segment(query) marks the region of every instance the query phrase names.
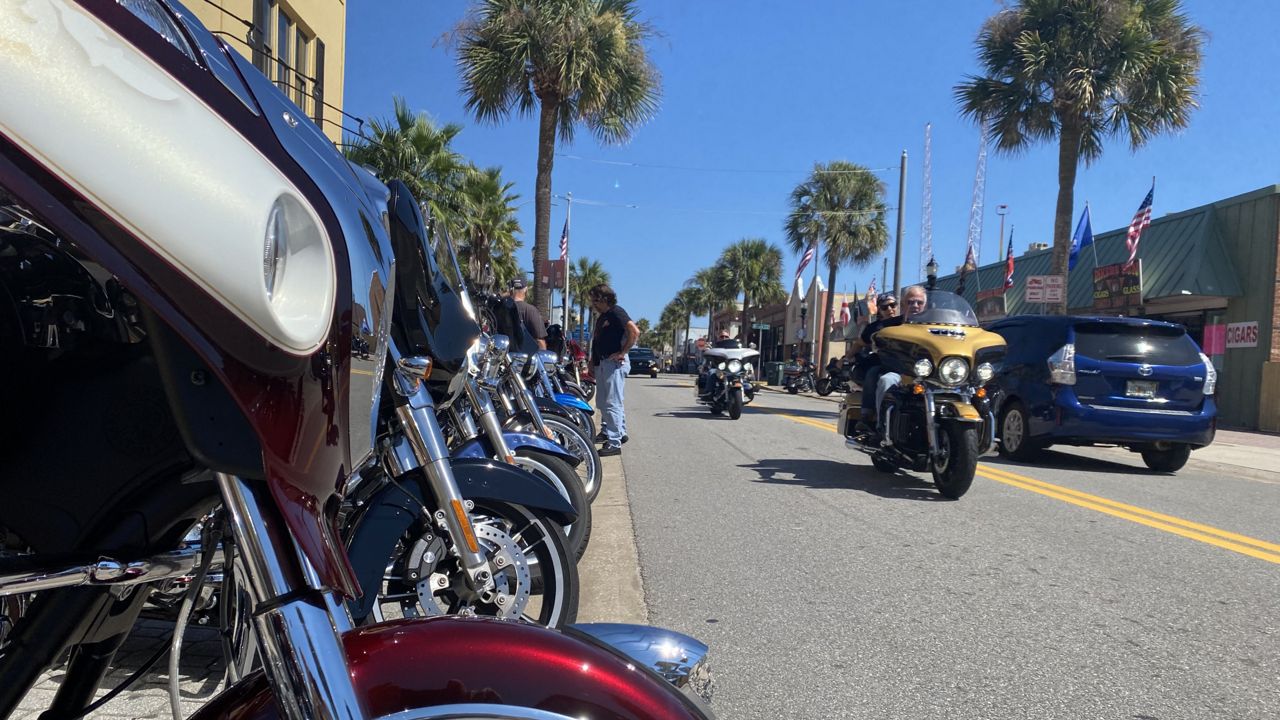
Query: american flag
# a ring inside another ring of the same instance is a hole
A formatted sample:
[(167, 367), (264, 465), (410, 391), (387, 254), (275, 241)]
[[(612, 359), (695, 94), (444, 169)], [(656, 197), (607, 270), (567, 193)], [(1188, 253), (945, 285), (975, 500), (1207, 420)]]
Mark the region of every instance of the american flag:
[(567, 260), (568, 256), (568, 243), (569, 227), (568, 220), (566, 219), (560, 240), (560, 259), (562, 262)]
[(1130, 254), (1129, 259), (1125, 262), (1126, 267), (1132, 265), (1136, 257), (1140, 238), (1143, 231), (1151, 222), (1151, 217), (1154, 188), (1154, 180), (1152, 187), (1147, 194), (1133, 218), (1128, 230), (1126, 243)]
[(816, 252), (816, 240), (815, 243), (809, 246), (802, 257), (799, 266), (796, 271), (796, 279), (800, 278), (802, 273), (809, 262), (813, 259)]
[(1013, 287), (1014, 262), (1013, 245), (1012, 241), (1013, 235), (1012, 227), (1007, 251), (1006, 262), (1006, 274), (1003, 287), (1007, 290)]
[(876, 282), (874, 276), (867, 289), (867, 297), (874, 298), (876, 295)]

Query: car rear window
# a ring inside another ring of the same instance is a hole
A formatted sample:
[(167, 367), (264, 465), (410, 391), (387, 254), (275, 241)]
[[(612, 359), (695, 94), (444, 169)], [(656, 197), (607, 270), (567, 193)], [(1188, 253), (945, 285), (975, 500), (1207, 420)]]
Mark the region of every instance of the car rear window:
[(1075, 350), (1077, 354), (1100, 360), (1183, 366), (1200, 363), (1199, 349), (1181, 327), (1149, 326), (1096, 322), (1075, 324)]
[(632, 349), (628, 354), (634, 357), (646, 358), (654, 356), (654, 352), (650, 349), (642, 348)]

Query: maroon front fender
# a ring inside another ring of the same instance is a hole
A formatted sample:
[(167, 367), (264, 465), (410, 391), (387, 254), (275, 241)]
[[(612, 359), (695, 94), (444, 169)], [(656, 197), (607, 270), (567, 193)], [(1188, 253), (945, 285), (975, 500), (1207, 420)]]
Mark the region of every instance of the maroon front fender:
[[(604, 649), (566, 634), (536, 626), (492, 619), (447, 617), (443, 618), (393, 621), (350, 631), (343, 637), (351, 674), (370, 718), (410, 709), (454, 704), (479, 703), (525, 707), (591, 720), (642, 720), (702, 718), (703, 714), (675, 690), (653, 674)], [(193, 720), (232, 718), (239, 720), (265, 720), (279, 716), (264, 677), (260, 671), (224, 691), (193, 716)]]

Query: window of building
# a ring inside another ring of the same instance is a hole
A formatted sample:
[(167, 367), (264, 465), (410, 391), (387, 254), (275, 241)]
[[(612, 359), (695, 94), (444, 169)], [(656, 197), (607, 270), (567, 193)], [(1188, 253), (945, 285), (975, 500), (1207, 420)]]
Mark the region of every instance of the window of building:
[(292, 81), (291, 69), (289, 64), (290, 54), (290, 43), (293, 33), (293, 23), (289, 15), (282, 11), (277, 14), (276, 24), (277, 30), (276, 64), (277, 70), (275, 77), (278, 85), (286, 95), (293, 96), (291, 89)]
[(308, 60), (310, 45), (309, 39), (301, 27), (297, 27), (294, 42), (294, 51), (295, 91), (293, 95), (295, 102), (305, 113), (308, 107), (308, 94), (310, 90)]

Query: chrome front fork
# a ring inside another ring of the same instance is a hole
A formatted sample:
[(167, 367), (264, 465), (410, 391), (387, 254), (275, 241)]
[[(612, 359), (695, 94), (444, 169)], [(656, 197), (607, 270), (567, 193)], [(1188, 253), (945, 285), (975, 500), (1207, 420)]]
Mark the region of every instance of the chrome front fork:
[(395, 409), (412, 455), (403, 452), (403, 447), (394, 455), (401, 473), (416, 467), (423, 468), (429, 489), (437, 503), (434, 521), (449, 532), (461, 563), (465, 569), (472, 589), (482, 592), (492, 589), (493, 585), (486, 558), (481, 552), (469, 514), (469, 508), (460, 493), (450, 465), (450, 453), (434, 413), (434, 404), (422, 378), (430, 361), (418, 358), (405, 358), (397, 361), (393, 380), (397, 391), (406, 401)]
[(253, 619), (265, 671), (280, 708), (290, 720), (360, 718), (365, 716), (351, 679), (341, 635), (351, 626), (348, 616), (331, 591), (321, 587), (313, 568), (297, 550), (265, 484), (250, 482), (230, 474), (215, 474), (248, 581), (246, 589), (253, 603)]
[(553, 437), (546, 426), (533, 394), (529, 389), (520, 373), (511, 371), (509, 376), (514, 396), (522, 409), (530, 415), (535, 429), (541, 435), (549, 438)]
[(507, 444), (501, 423), (489, 393), (479, 385), (478, 381), (473, 378), (468, 378), (465, 384), (466, 394), (473, 408), (480, 427), (490, 440), (497, 458), (509, 464), (515, 464), (514, 454)]

